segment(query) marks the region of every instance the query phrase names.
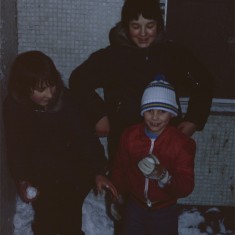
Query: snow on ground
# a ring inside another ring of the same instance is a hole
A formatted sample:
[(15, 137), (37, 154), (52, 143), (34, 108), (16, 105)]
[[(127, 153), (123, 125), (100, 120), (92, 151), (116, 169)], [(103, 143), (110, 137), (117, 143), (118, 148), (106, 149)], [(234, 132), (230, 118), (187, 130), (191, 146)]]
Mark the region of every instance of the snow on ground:
[[(203, 214), (195, 208), (183, 210), (179, 217), (179, 235), (235, 235), (235, 233), (229, 230), (226, 230), (222, 219), (216, 215), (220, 212), (218, 208), (212, 207), (207, 212)], [(83, 208), (83, 230), (86, 235), (113, 235), (114, 230), (113, 227), (113, 222), (106, 214), (104, 198), (104, 195), (100, 195), (96, 196), (92, 190), (87, 197), (84, 203)], [(31, 204), (27, 204), (22, 202), (19, 198), (17, 198), (16, 211), (13, 222), (15, 228), (14, 235), (33, 235), (31, 228), (31, 223), (33, 219), (33, 215), (34, 213)]]

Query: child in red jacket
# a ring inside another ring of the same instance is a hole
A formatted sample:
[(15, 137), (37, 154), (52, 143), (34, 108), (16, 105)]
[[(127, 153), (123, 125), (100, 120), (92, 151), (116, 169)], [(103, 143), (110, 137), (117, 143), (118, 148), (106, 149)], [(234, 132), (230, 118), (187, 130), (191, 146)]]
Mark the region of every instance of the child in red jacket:
[(145, 122), (132, 126), (125, 130), (121, 138), (119, 149), (112, 169), (111, 180), (121, 194), (127, 198), (122, 224), (121, 235), (128, 235), (132, 234), (139, 235), (174, 235), (178, 234), (178, 217), (176, 207), (177, 198), (185, 197), (193, 191), (194, 185), (194, 159), (196, 146), (194, 140), (188, 137), (175, 127), (169, 125), (170, 120), (178, 114), (178, 106), (176, 102), (176, 97), (174, 89), (170, 84), (165, 81), (161, 80), (151, 82), (146, 88), (143, 95), (141, 103), (141, 114)]

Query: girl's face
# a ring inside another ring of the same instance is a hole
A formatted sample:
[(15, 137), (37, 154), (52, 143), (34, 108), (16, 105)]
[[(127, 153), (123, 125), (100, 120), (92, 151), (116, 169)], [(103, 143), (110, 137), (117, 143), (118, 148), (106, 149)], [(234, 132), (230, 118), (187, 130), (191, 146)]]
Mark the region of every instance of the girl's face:
[(30, 99), (35, 103), (41, 106), (46, 107), (52, 99), (54, 96), (56, 92), (56, 86), (48, 86), (44, 84), (42, 87), (35, 89), (33, 89), (31, 95), (30, 94)]
[(173, 116), (172, 114), (166, 111), (160, 110), (152, 109), (144, 112), (143, 117), (144, 115), (144, 121), (149, 131), (150, 131), (156, 134), (160, 134), (168, 124)]
[(152, 42), (156, 39), (157, 33), (157, 22), (154, 20), (145, 19), (141, 14), (138, 19), (139, 20), (134, 20), (130, 21), (129, 26), (129, 35), (131, 39), (137, 46), (141, 48), (145, 48), (149, 47)]

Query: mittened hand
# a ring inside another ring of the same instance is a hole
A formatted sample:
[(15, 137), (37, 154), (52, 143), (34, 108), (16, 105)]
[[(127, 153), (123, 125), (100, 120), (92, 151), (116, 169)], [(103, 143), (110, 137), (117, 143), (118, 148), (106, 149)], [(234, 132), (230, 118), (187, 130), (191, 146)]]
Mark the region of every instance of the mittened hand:
[(157, 167), (160, 163), (156, 156), (152, 155), (154, 154), (149, 154), (148, 156), (144, 158), (140, 161), (139, 160), (138, 166), (141, 171), (145, 176), (146, 177), (152, 179), (157, 179)]
[(161, 166), (159, 161), (155, 155), (151, 154), (148, 155), (148, 156), (144, 158), (140, 161), (139, 160), (138, 166), (141, 171), (144, 175), (146, 177), (152, 179), (159, 180), (159, 177), (163, 174), (164, 170), (165, 169)]

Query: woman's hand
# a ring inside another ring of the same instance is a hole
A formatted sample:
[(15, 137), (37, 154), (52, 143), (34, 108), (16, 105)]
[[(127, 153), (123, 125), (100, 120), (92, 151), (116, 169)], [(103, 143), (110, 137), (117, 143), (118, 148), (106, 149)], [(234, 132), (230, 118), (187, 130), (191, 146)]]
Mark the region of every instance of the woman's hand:
[(98, 193), (102, 194), (104, 189), (106, 189), (110, 191), (114, 197), (118, 199), (118, 193), (115, 187), (107, 177), (102, 175), (97, 175), (95, 180), (96, 182), (96, 186)]
[(97, 136), (102, 137), (108, 136), (110, 130), (110, 126), (108, 117), (106, 116), (105, 116), (101, 118), (96, 124), (95, 128)]
[(193, 135), (196, 130), (196, 125), (193, 123), (188, 121), (184, 121), (182, 122), (178, 125), (178, 129), (180, 130), (186, 135), (190, 137)]

